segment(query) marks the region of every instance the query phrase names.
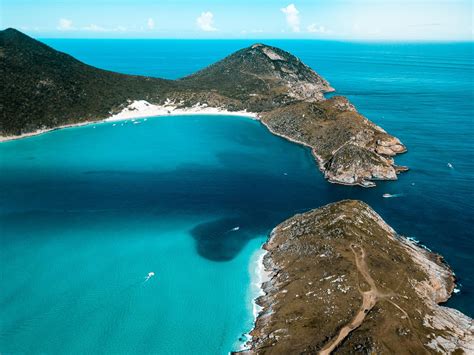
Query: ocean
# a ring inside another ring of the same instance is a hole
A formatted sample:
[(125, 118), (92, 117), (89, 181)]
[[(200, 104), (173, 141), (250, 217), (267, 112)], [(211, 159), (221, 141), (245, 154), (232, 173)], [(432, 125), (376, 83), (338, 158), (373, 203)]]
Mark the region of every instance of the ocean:
[[(239, 348), (252, 325), (255, 267), (260, 247), (273, 226), (296, 213), (346, 198), (366, 200), (399, 234), (411, 237), (445, 257), (457, 276), (460, 291), (446, 304), (474, 317), (473, 241), (474, 173), (473, 119), (474, 115), (474, 43), (350, 43), (323, 41), (261, 41), (291, 51), (329, 81), (339, 94), (347, 96), (363, 114), (403, 141), (409, 152), (396, 158), (397, 163), (411, 168), (395, 182), (378, 182), (376, 188), (367, 189), (329, 184), (323, 178), (308, 149), (271, 135), (258, 121), (232, 116), (189, 116), (140, 119), (141, 124), (104, 123), (56, 131), (39, 136), (0, 144), (0, 273), (2, 289), (0, 296), (0, 351), (4, 353), (98, 353), (223, 354)], [(74, 40), (44, 39), (46, 43), (89, 64), (113, 71), (175, 79), (185, 76), (255, 41), (227, 40)], [(383, 193), (393, 194), (393, 198), (382, 198)]]

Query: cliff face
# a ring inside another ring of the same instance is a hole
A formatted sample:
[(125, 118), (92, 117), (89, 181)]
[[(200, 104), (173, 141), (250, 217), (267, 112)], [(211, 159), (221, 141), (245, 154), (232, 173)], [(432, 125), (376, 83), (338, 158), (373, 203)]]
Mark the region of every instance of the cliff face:
[(293, 217), (276, 227), (265, 247), (268, 252), (264, 258), (264, 264), (272, 279), (263, 285), (266, 295), (257, 300), (263, 308), (252, 334), (249, 353), (274, 354), (319, 353), (395, 353), (399, 354), (444, 353), (474, 353), (474, 328), (472, 319), (455, 310), (437, 305), (450, 297), (454, 286), (453, 274), (442, 258), (397, 235), (370, 207), (359, 201), (342, 201)]
[(355, 108), (345, 98), (339, 97), (326, 100), (323, 94), (334, 90), (328, 82), (294, 56), (278, 48), (259, 44), (243, 49), (192, 75), (176, 81), (120, 74), (98, 69), (84, 64), (68, 55), (57, 51), (13, 29), (8, 29), (0, 32), (0, 77), (4, 86), (0, 98), (0, 135), (7, 136), (23, 134), (70, 124), (102, 119), (121, 111), (138, 99), (157, 105), (171, 102), (180, 109), (200, 105), (222, 108), (230, 111), (247, 110), (258, 114), (262, 121), (272, 132), (311, 147), (326, 177), (332, 182), (373, 186), (372, 180), (382, 179), (395, 180), (399, 169), (394, 164), (392, 157), (405, 151), (405, 147), (395, 138), (391, 136), (356, 112)]

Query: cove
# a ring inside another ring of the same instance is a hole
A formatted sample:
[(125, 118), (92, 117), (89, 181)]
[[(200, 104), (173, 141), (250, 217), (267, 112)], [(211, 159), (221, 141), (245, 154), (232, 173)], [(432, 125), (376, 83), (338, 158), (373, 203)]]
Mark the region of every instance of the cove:
[[(255, 254), (274, 225), (293, 214), (323, 203), (324, 193), (316, 186), (327, 186), (308, 150), (272, 135), (258, 122), (247, 118), (230, 116), (155, 117), (134, 125), (130, 122), (105, 123), (61, 130), (0, 145), (2, 171), (0, 205), (2, 280), (0, 341), (5, 352), (87, 352), (224, 353), (238, 348), (253, 321), (251, 283)], [(155, 276), (145, 282), (148, 272), (154, 272)]]

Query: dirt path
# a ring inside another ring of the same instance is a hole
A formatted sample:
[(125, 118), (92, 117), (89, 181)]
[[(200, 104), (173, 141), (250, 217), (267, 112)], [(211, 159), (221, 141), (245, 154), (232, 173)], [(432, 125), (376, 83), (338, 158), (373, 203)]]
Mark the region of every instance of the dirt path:
[(370, 275), (369, 270), (365, 261), (365, 252), (363, 248), (353, 244), (351, 247), (355, 257), (356, 266), (358, 270), (370, 287), (370, 290), (366, 291), (359, 290), (362, 296), (362, 304), (358, 312), (349, 324), (348, 324), (341, 329), (337, 337), (329, 342), (319, 353), (321, 355), (328, 355), (348, 336), (350, 332), (359, 327), (365, 319), (366, 315), (375, 305), (380, 297), (386, 296), (380, 292), (377, 288), (374, 281)]

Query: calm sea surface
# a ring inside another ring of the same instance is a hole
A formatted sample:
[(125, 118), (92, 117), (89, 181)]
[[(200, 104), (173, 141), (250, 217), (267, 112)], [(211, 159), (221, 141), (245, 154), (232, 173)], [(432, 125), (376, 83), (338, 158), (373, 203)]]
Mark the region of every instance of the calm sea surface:
[[(138, 124), (107, 123), (52, 132), (41, 136), (0, 144), (0, 352), (5, 353), (111, 353), (126, 352), (174, 354), (196, 353), (223, 354), (240, 346), (239, 337), (252, 326), (251, 281), (258, 249), (273, 226), (293, 214), (346, 198), (364, 199), (401, 234), (415, 238), (434, 251), (442, 254), (458, 276), (460, 291), (447, 304), (474, 317), (473, 207), (474, 153), (473, 137), (474, 95), (473, 44), (375, 44), (310, 41), (269, 41), (263, 42), (289, 50), (330, 81), (339, 94), (348, 96), (363, 114), (403, 141), (410, 150), (395, 161), (412, 169), (396, 182), (381, 182), (371, 189), (333, 185), (324, 181), (308, 150), (271, 135), (258, 122), (239, 117), (200, 116), (151, 118)], [(48, 44), (96, 67), (127, 73), (172, 78), (185, 76), (253, 42), (239, 41), (110, 40), (44, 40)], [(382, 199), (385, 192), (398, 197)], [(156, 275), (145, 280), (150, 271)]]

